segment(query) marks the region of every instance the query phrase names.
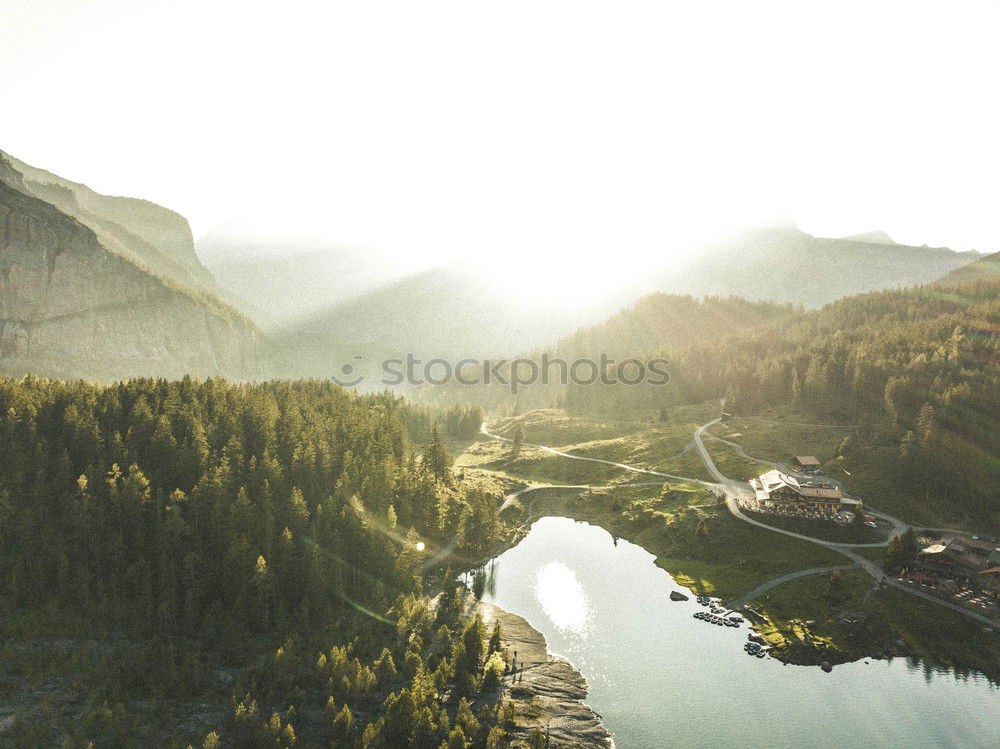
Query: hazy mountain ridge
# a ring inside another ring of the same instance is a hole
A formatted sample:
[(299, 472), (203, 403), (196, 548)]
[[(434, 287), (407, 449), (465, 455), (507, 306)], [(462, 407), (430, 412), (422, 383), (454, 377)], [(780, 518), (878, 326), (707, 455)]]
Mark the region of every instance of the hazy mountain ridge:
[[(815, 348), (817, 355), (825, 355), (818, 341), (836, 341), (839, 347), (852, 336), (860, 350), (865, 337), (857, 331), (898, 327), (901, 335), (909, 336), (908, 344), (943, 345), (957, 326), (964, 326), (965, 332), (1000, 339), (1000, 252), (970, 262), (931, 282), (898, 289), (883, 289), (842, 297), (817, 310), (769, 301), (752, 301), (739, 296), (710, 296), (700, 299), (685, 295), (653, 293), (600, 323), (579, 330), (547, 347), (547, 351), (564, 358), (597, 358), (603, 353), (615, 358), (665, 356), (673, 362), (677, 376), (667, 389), (668, 399), (697, 400), (724, 394), (727, 370), (730, 381), (737, 378), (732, 363), (719, 356), (715, 347), (738, 347), (745, 360), (742, 365), (760, 381), (753, 384), (758, 388), (769, 376), (758, 367), (777, 351), (802, 357)], [(527, 391), (520, 396), (523, 405), (552, 405), (563, 396), (553, 398), (553, 391), (537, 388), (539, 398)], [(787, 391), (790, 381), (787, 376), (770, 388), (765, 399)], [(808, 370), (804, 364), (798, 376), (805, 379)], [(757, 363), (751, 351), (758, 346)], [(483, 402), (497, 403), (495, 396)]]
[(738, 296), (698, 298), (656, 292), (642, 298), (631, 307), (596, 325), (581, 329), (556, 343), (553, 348), (559, 355), (569, 357), (588, 357), (599, 351), (620, 358), (652, 353), (686, 345), (696, 338), (711, 338), (750, 329), (756, 330), (781, 323), (803, 313), (801, 306), (762, 301), (750, 301)]
[(496, 282), (461, 262), (408, 276), (325, 308), (298, 322), (282, 327), (274, 333), (285, 350), (284, 375), (327, 376), (351, 355), (382, 356), (413, 352), (425, 358), (509, 357), (552, 344), (637, 303), (644, 295), (654, 292), (702, 297), (738, 296), (747, 300), (817, 307), (852, 294), (930, 282), (980, 256), (976, 253), (895, 244), (883, 231), (841, 239), (814, 237), (790, 225), (736, 233), (707, 245), (687, 265), (669, 274), (641, 266), (620, 288), (576, 308), (553, 310), (542, 292), (536, 304), (514, 305)]
[(798, 304), (815, 309), (840, 298), (871, 291), (929, 283), (981, 256), (976, 251), (956, 252), (947, 248), (919, 247), (897, 244), (880, 231), (844, 238), (826, 238), (813, 236), (794, 227), (774, 227), (741, 232), (705, 246), (695, 259), (682, 272), (660, 276), (656, 291), (701, 296), (740, 296), (748, 300)]
[(620, 306), (615, 300), (600, 301), (575, 310), (556, 311), (542, 299), (537, 306), (515, 304), (480, 271), (460, 262), (414, 274), (321, 312), (275, 335), (286, 348), (288, 365), (294, 372), (310, 376), (331, 375), (344, 357), (360, 353), (369, 357), (414, 355), (423, 360), (439, 357), (451, 359), (501, 357), (556, 340), (581, 326), (598, 322)]
[(879, 230), (874, 230), (844, 237), (844, 239), (852, 241), (858, 241), (876, 244), (892, 245), (897, 244), (885, 231)]
[(218, 287), (228, 294), (228, 299), (249, 314), (266, 329), (292, 325), (320, 311), (388, 284), (405, 275), (407, 271), (386, 257), (368, 248), (338, 245), (309, 240), (273, 242), (243, 239), (214, 234), (199, 239), (196, 246), (199, 257), (215, 278)]
[[(71, 188), (52, 182), (41, 188), (24, 177), (13, 161), (0, 157), (0, 370), (12, 374), (33, 373), (68, 378), (113, 379), (142, 375), (177, 377), (187, 374), (222, 375), (238, 378), (262, 374), (263, 339), (254, 325), (204, 289), (182, 284), (174, 274), (156, 276), (142, 260), (111, 249), (103, 241), (117, 225), (109, 219), (100, 219), (98, 230), (34, 194), (37, 189), (67, 205), (74, 194)], [(141, 215), (168, 217), (154, 222), (145, 233), (161, 228), (166, 239), (164, 257), (175, 251), (181, 259), (174, 265), (191, 262), (182, 258), (190, 230), (183, 218), (158, 207), (144, 207)], [(122, 228), (120, 238), (136, 236)], [(201, 264), (199, 274), (210, 279)], [(96, 222), (95, 214), (87, 213), (85, 217)]]

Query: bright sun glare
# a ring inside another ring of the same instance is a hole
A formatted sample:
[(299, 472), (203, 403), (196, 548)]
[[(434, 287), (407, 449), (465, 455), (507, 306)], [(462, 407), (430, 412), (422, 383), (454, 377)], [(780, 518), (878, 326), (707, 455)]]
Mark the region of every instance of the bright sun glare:
[(589, 614), (589, 602), (585, 592), (574, 571), (561, 562), (554, 561), (547, 564), (538, 571), (536, 578), (535, 593), (546, 614), (557, 628), (580, 634), (584, 634)]
[[(539, 255), (534, 258), (507, 268), (488, 267), (485, 263), (481, 268), (482, 277), (504, 298), (516, 307), (554, 312), (600, 306), (628, 287), (642, 282), (643, 275), (637, 272), (637, 265), (622, 257), (621, 253), (601, 258), (581, 254), (567, 259), (553, 255)], [(644, 266), (642, 270), (648, 274), (651, 266)]]
[[(844, 1), (815, 28), (793, 0), (725, 4), (669, 3), (391, 4), (301, 3), (276, 14), (271, 6), (235, 1), (65, 2), (42, 14), (27, 0), (10, 3), (0, 27), (0, 66), (18, 72), (4, 80), (3, 101), (32, 116), (5, 120), (4, 148), (27, 161), (53, 167), (102, 191), (147, 198), (176, 209), (192, 221), (196, 236), (228, 227), (250, 236), (315, 237), (342, 244), (363, 243), (400, 258), (432, 265), (476, 253), (521, 270), (512, 295), (536, 293), (525, 281), (543, 255), (555, 259), (562, 275), (593, 256), (608, 258), (606, 267), (587, 265), (589, 288), (579, 278), (544, 291), (573, 299), (600, 289), (623, 266), (685, 249), (684, 230), (718, 231), (720, 222), (757, 223), (787, 211), (806, 232), (841, 235), (881, 228), (899, 241), (984, 249), (999, 240), (991, 206), (995, 203), (1000, 111), (995, 95), (997, 4)], [(91, 112), (94, 88), (78, 81), (111, 81), (129, 96), (105, 96), (100, 117), (79, 117), (66, 129), (65, 112)], [(958, 122), (962, 132), (934, 157), (932, 149)]]

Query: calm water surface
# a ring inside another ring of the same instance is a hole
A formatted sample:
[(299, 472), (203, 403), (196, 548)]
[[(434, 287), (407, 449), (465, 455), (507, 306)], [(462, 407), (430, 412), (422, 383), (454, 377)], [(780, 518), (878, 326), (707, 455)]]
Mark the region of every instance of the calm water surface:
[(981, 676), (958, 678), (949, 670), (927, 668), (905, 659), (853, 663), (835, 667), (829, 675), (814, 667), (785, 666), (776, 660), (749, 658), (742, 649), (749, 630), (714, 626), (691, 617), (701, 607), (693, 601), (670, 602), (671, 590), (689, 593), (654, 563), (653, 555), (594, 526), (565, 518), (547, 517), (537, 521), (523, 541), (494, 560), (489, 585), (482, 598), (522, 616), (546, 636), (550, 650), (569, 659), (590, 682), (589, 704), (599, 713), (621, 749), (648, 747), (1000, 747), (1000, 691)]

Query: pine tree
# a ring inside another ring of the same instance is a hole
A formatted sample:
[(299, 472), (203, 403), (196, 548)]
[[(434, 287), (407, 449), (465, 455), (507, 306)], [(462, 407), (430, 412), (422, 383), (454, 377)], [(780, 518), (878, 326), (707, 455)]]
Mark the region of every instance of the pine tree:
[(466, 749), (468, 743), (463, 729), (460, 725), (456, 725), (449, 734), (446, 749)]
[(900, 443), (899, 454), (901, 460), (906, 467), (911, 467), (917, 459), (918, 443), (913, 430), (907, 430)]
[(413, 696), (409, 689), (405, 688), (397, 694), (391, 693), (384, 703), (384, 721), (383, 734), (388, 746), (401, 747), (408, 745), (414, 726), (416, 717)]
[(431, 434), (423, 454), (423, 462), (428, 471), (432, 474), (437, 481), (447, 483), (450, 466), (452, 459), (447, 450), (440, 435), (437, 422), (433, 422), (431, 430)]
[(384, 688), (390, 685), (396, 681), (398, 673), (393, 657), (388, 648), (384, 648), (381, 654), (374, 664), (374, 671), (380, 687)]
[(906, 565), (916, 555), (918, 548), (915, 531), (909, 527), (904, 533), (894, 536), (890, 539), (886, 549), (886, 567), (891, 570), (896, 570)]
[(937, 438), (937, 421), (936, 412), (934, 406), (926, 402), (920, 409), (918, 414), (917, 421), (919, 436), (919, 442), (922, 449), (930, 451), (934, 448)]
[(547, 741), (545, 736), (540, 729), (536, 727), (533, 729), (528, 738), (527, 745), (530, 749), (546, 749)]
[(356, 730), (355, 720), (351, 711), (348, 705), (344, 704), (333, 720), (331, 728), (331, 744), (335, 747), (348, 747), (352, 744)]
[(479, 735), (480, 731), (480, 724), (472, 709), (471, 704), (467, 698), (463, 696), (460, 700), (456, 713), (456, 727), (460, 727), (466, 736), (475, 737)]

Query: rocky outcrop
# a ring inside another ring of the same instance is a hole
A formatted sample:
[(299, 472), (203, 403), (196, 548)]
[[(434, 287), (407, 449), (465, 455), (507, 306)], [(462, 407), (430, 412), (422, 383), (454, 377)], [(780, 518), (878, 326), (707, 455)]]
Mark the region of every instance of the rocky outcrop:
[(152, 202), (134, 198), (102, 195), (84, 185), (27, 164), (0, 150), (0, 162), (6, 162), (8, 170), (15, 172), (19, 185), (7, 180), (0, 173), (0, 180), (24, 193), (49, 203), (94, 231), (102, 246), (139, 267), (179, 285), (215, 293), (214, 281), (195, 253), (192, 234), (187, 220), (179, 214)]
[(512, 654), (516, 651), (518, 664), (513, 674), (504, 679), (504, 700), (511, 701), (515, 709), (515, 727), (510, 730), (512, 747), (527, 747), (530, 735), (536, 728), (545, 734), (547, 729), (553, 746), (607, 749), (615, 744), (598, 716), (584, 701), (588, 692), (587, 681), (569, 662), (548, 652), (545, 637), (521, 617), (488, 603), (479, 602), (479, 610), (488, 627), (499, 620), (506, 647)]
[(4, 183), (18, 191), (25, 192), (26, 190), (22, 174), (16, 170), (2, 151), (0, 151), (0, 182)]
[(58, 377), (109, 380), (132, 376), (223, 375), (238, 378), (253, 377), (261, 372), (262, 338), (252, 323), (210, 295), (157, 275), (102, 245), (95, 231), (47, 201), (17, 189), (16, 170), (0, 155), (0, 259), (0, 373), (18, 375), (29, 372)]

